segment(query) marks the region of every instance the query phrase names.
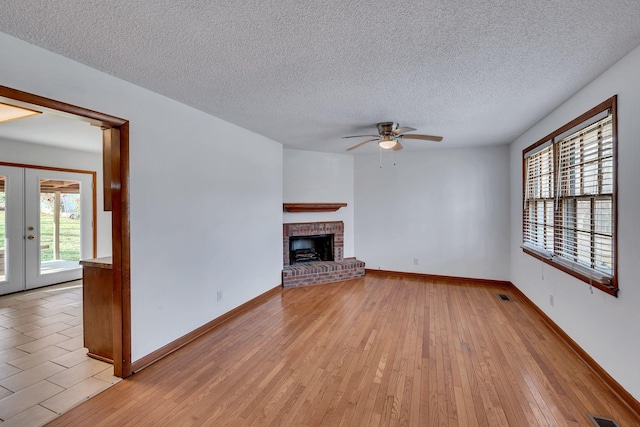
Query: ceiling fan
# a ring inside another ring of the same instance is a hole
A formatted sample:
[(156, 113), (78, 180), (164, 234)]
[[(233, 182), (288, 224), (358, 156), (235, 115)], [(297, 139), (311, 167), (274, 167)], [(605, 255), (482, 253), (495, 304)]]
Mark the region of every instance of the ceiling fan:
[(416, 134), (409, 134), (408, 132), (416, 131), (416, 129), (409, 127), (399, 127), (398, 123), (392, 122), (381, 122), (376, 125), (378, 130), (378, 135), (361, 135), (345, 136), (344, 138), (374, 137), (371, 139), (367, 140), (347, 149), (346, 151), (351, 151), (370, 142), (377, 141), (379, 146), (383, 149), (392, 149), (395, 151), (401, 150), (403, 147), (399, 140), (404, 139), (415, 139), (439, 142), (443, 139), (441, 136), (437, 136)]

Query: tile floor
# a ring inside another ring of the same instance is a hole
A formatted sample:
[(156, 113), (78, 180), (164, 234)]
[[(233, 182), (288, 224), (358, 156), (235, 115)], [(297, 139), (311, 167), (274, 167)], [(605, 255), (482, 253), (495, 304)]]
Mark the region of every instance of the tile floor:
[(82, 281), (76, 281), (0, 297), (0, 418), (2, 426), (41, 426), (62, 413), (118, 382), (119, 378), (113, 376), (113, 365), (87, 357), (83, 342), (82, 317)]

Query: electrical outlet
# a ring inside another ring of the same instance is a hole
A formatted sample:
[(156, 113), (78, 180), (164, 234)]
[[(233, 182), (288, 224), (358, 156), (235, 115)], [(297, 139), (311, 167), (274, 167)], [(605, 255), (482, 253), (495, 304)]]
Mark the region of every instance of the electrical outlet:
[(222, 301), (223, 297), (223, 292), (222, 290), (218, 290), (217, 293), (217, 300), (218, 302)]
[(555, 295), (551, 294), (550, 293), (549, 297), (550, 304), (553, 308), (554, 304), (554, 296)]
[(415, 265), (419, 265), (419, 261), (418, 258), (414, 258), (413, 260), (413, 264)]

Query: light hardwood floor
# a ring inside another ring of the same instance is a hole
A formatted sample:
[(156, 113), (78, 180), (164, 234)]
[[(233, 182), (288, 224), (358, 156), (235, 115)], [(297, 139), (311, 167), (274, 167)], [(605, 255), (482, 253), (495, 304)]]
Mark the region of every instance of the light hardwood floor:
[(344, 282), (284, 290), (260, 305), (233, 318), (178, 351), (55, 419), (50, 425), (97, 426), (170, 425), (263, 426), (593, 426), (588, 413), (614, 418), (623, 426), (635, 427), (639, 421), (579, 360), (533, 311), (518, 301), (504, 302), (497, 297), (498, 293), (514, 294), (506, 287), (433, 283), (420, 279), (368, 274), (365, 278)]
[(86, 356), (87, 351), (83, 346), (82, 311), (82, 285), (81, 280), (0, 297), (0, 419), (3, 426), (26, 426), (33, 427), (42, 425), (72, 407), (119, 381), (113, 374), (113, 366)]

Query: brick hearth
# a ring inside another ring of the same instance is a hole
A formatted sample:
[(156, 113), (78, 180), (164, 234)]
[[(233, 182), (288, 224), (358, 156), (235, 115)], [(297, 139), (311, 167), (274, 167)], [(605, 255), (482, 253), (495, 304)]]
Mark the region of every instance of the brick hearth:
[(363, 276), (365, 273), (365, 263), (354, 258), (347, 258), (342, 261), (337, 262), (323, 261), (304, 263), (284, 267), (282, 274), (283, 287), (294, 287), (347, 280)]
[[(315, 284), (335, 282), (360, 277), (365, 274), (365, 263), (354, 258), (343, 259), (344, 243), (344, 224), (341, 220), (331, 222), (295, 223), (283, 224), (283, 264), (282, 281), (283, 287), (295, 287)], [(290, 265), (289, 248), (289, 241), (291, 236), (311, 236), (325, 234), (334, 234), (334, 240), (334, 261), (320, 261), (301, 263)]]

